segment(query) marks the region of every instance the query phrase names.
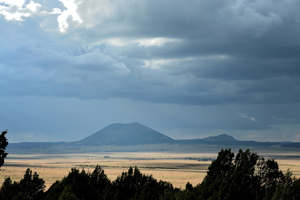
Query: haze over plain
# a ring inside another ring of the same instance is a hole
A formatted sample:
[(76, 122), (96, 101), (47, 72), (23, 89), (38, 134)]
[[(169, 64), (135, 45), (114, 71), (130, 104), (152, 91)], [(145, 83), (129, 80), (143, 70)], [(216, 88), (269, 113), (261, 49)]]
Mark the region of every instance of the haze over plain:
[(123, 123), (139, 122), (175, 139), (199, 138), (226, 133), (240, 140), (273, 141), (300, 141), (299, 126), (300, 119), (299, 104), (300, 29), (300, 5), (297, 0), (281, 1), (236, 0), (230, 1), (220, 1), (172, 0), (157, 1), (117, 0), (113, 1), (39, 0), (28, 1), (24, 0), (0, 0), (0, 130), (9, 130), (7, 136), (10, 142), (37, 141), (73, 141), (82, 139), (110, 124), (118, 122)]

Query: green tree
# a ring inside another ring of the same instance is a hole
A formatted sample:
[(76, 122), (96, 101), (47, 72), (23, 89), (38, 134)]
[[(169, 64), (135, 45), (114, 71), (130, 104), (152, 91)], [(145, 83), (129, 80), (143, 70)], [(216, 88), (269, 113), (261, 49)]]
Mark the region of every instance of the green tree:
[(272, 197), (272, 200), (286, 200), (293, 199), (291, 198), (293, 194), (292, 193), (292, 186), (295, 180), (296, 180), (295, 177), (292, 176), (292, 172), (291, 172), (288, 170), (286, 174), (282, 183), (283, 184), (278, 185), (276, 189), (276, 191)]
[[(80, 172), (77, 168), (72, 168), (67, 177), (64, 177), (62, 181), (56, 181), (49, 189), (46, 193), (45, 200), (53, 200), (70, 198), (71, 199), (78, 199), (99, 200), (103, 199), (102, 194), (104, 189), (96, 187), (101, 185), (106, 176), (103, 171), (102, 175), (102, 170), (98, 165), (92, 174), (86, 173), (84, 169)], [(103, 187), (105, 187), (104, 185), (103, 183)]]
[(174, 196), (176, 200), (195, 200), (197, 199), (193, 191), (194, 189), (194, 188), (191, 183), (188, 182), (185, 187), (185, 190), (177, 189), (175, 189), (175, 193), (174, 195), (176, 196)]
[(107, 176), (104, 172), (100, 165), (97, 165), (94, 170), (90, 176), (90, 177), (92, 181), (94, 186), (98, 188), (96, 189), (102, 193), (106, 188), (106, 187), (111, 185), (111, 183)]
[(245, 151), (239, 150), (235, 157), (231, 150), (222, 150), (219, 153), (217, 159), (211, 163), (206, 176), (201, 184), (194, 188), (195, 193), (198, 199), (229, 199), (233, 200), (238, 199), (271, 199), (276, 189), (276, 187), (282, 183), (284, 176), (280, 170), (277, 163), (273, 160), (266, 160), (255, 153), (251, 153), (249, 149)]
[(255, 174), (256, 165), (258, 160), (259, 160), (259, 156), (255, 153), (251, 153), (249, 149), (248, 149), (244, 152), (240, 149), (235, 158), (233, 167), (232, 168), (230, 173), (230, 177), (229, 184), (231, 181), (231, 185), (227, 188), (229, 188), (230, 199), (247, 199), (251, 200), (255, 198), (260, 187), (260, 182)]
[(11, 200), (21, 191), (19, 183), (15, 182), (12, 182), (11, 178), (10, 177), (6, 177), (4, 181), (1, 188), (0, 193), (0, 199), (3, 200)]
[(76, 196), (72, 191), (72, 189), (70, 185), (66, 186), (68, 187), (65, 187), (61, 195), (58, 200), (79, 200)]
[(45, 188), (45, 182), (43, 179), (39, 178), (39, 176), (35, 171), (33, 175), (32, 173), (32, 169), (31, 171), (29, 167), (25, 172), (24, 177), (20, 182), (20, 185), (21, 191), (28, 195), (30, 198), (31, 199), (40, 199), (40, 198), (43, 194), (43, 192)]
[(209, 167), (208, 168), (207, 174), (201, 184), (197, 186), (195, 191), (196, 195), (199, 199), (217, 199), (222, 196), (226, 195), (228, 188), (225, 188), (229, 185), (225, 184), (230, 180), (230, 176), (229, 174), (233, 166), (233, 162), (234, 154), (231, 150), (232, 149), (227, 149), (223, 150), (223, 148), (218, 154), (217, 159), (213, 161)]
[[(257, 176), (259, 180), (260, 184), (260, 190), (257, 190), (257, 191), (261, 197), (262, 198), (267, 199), (271, 199), (274, 194), (276, 190), (277, 186), (284, 182), (284, 175), (280, 169), (279, 171), (279, 167), (278, 164), (274, 159), (270, 159), (266, 160), (264, 158), (260, 158), (260, 159), (257, 164)], [(287, 173), (287, 176), (289, 176), (289, 173)]]
[(2, 133), (0, 135), (0, 167), (4, 164), (4, 160), (8, 154), (5, 151), (8, 144), (7, 137), (6, 139), (5, 134), (7, 133), (7, 129), (6, 131), (2, 131)]
[(5, 180), (0, 190), (0, 199), (3, 200), (15, 200), (13, 199), (20, 200), (24, 200), (28, 199), (32, 200), (39, 199), (43, 199), (43, 191), (45, 187), (43, 179), (39, 178), (39, 175), (35, 172), (33, 175), (32, 172), (28, 167), (24, 175), (24, 178), (19, 181), (21, 182), (16, 182), (12, 183), (12, 181), (9, 177), (5, 178)]
[(113, 182), (112, 187), (115, 192), (114, 199), (120, 199), (124, 200), (128, 199), (135, 199), (139, 200), (144, 199), (168, 199), (167, 197), (173, 198), (174, 196), (173, 185), (167, 182), (163, 181), (156, 182), (158, 181), (152, 177), (152, 175), (149, 176), (141, 173), (137, 167), (133, 168), (131, 166), (127, 172), (122, 172), (121, 176), (117, 177), (117, 179)]
[(300, 181), (299, 177), (298, 179), (288, 170), (284, 177), (283, 181), (279, 184), (278, 185), (274, 194), (272, 197), (272, 200), (293, 200), (300, 199)]

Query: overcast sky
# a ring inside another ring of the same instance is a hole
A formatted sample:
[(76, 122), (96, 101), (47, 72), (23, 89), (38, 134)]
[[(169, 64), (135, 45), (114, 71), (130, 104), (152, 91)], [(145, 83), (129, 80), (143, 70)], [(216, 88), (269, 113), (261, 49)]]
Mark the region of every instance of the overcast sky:
[(176, 139), (187, 138), (200, 138), (225, 133), (241, 140), (272, 141), (300, 141), (300, 4), (299, 0), (173, 0), (32, 0), (0, 0), (0, 130), (8, 130), (7, 136), (10, 142), (35, 141), (72, 141), (82, 139), (112, 123), (125, 123), (138, 122)]

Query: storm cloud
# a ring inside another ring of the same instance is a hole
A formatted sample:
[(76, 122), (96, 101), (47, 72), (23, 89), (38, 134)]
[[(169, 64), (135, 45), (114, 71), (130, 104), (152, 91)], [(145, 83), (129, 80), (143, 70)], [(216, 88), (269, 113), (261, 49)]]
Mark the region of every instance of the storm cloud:
[[(82, 1), (70, 0), (48, 1), (29, 1), (21, 0), (14, 3), (4, 0), (0, 1), (0, 44), (0, 93), (1, 97), (0, 116), (3, 121), (0, 128), (12, 130), (12, 140), (22, 141), (19, 136), (28, 132), (38, 135), (37, 139), (50, 141), (71, 140), (70, 131), (79, 137), (86, 136), (111, 123), (139, 121), (173, 137), (182, 138), (202, 137), (225, 132), (240, 139), (275, 140), (299, 140), (299, 117), (300, 33), (300, 5), (298, 1), (246, 0), (217, 1), (176, 0), (152, 1), (122, 0)], [(85, 123), (81, 120), (67, 117), (78, 115), (83, 112), (82, 108), (90, 110), (91, 116), (85, 119), (89, 121), (106, 118), (99, 124)], [(37, 127), (33, 123), (42, 116), (52, 122), (58, 135), (65, 134), (59, 138), (50, 138), (49, 134), (55, 132), (41, 122)], [(15, 116), (6, 118), (12, 108), (27, 107), (26, 112), (14, 110)], [(69, 100), (75, 110), (65, 110)], [(16, 126), (14, 118), (27, 121)], [(33, 115), (30, 120), (30, 110), (40, 115)], [(43, 109), (36, 106), (48, 102)], [(49, 115), (52, 106), (58, 108)], [(115, 107), (121, 108), (113, 112), (108, 112)], [(72, 127), (75, 122), (76, 128)]]

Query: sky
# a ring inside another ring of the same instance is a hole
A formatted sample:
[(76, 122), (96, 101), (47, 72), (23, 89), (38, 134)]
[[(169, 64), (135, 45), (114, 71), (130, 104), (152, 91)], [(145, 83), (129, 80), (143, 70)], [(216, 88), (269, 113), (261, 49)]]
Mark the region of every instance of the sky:
[(300, 142), (300, 0), (211, 0), (77, 0), (0, 0), (0, 131), (8, 129), (7, 137), (9, 142), (64, 141), (73, 141), (82, 139), (113, 123), (127, 123), (138, 122), (175, 139), (202, 138), (226, 133), (240, 140), (271, 141), (289, 141)]

